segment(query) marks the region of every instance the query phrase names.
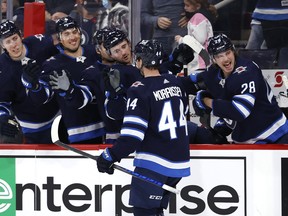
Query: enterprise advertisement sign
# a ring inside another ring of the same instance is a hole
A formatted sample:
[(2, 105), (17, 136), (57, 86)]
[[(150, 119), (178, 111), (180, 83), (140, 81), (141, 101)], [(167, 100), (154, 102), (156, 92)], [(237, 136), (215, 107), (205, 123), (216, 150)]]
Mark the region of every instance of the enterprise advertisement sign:
[[(0, 216), (38, 216), (47, 215), (68, 216), (79, 215), (84, 216), (111, 215), (122, 216), (131, 215), (132, 210), (129, 204), (128, 205), (131, 176), (116, 170), (113, 175), (98, 173), (95, 161), (67, 151), (47, 150), (48, 151), (1, 150), (0, 161)], [(186, 216), (190, 215), (203, 216), (217, 216), (221, 215), (236, 216), (286, 216), (288, 212), (287, 202), (288, 198), (288, 159), (278, 154), (279, 151), (264, 151), (259, 150), (241, 151), (223, 150), (219, 151), (207, 150), (191, 150), (191, 176), (182, 179), (176, 188), (180, 190), (180, 194), (173, 194), (169, 205), (164, 216)], [(121, 161), (121, 166), (133, 170), (131, 157)], [(99, 155), (100, 151), (94, 151), (90, 154)]]

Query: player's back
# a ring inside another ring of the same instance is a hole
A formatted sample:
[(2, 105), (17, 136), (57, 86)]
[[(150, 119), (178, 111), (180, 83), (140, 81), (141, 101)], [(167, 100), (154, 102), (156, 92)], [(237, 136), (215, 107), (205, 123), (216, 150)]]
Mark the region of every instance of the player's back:
[[(187, 99), (182, 87), (178, 80), (174, 76), (167, 74), (155, 77), (147, 77), (140, 81), (133, 84), (128, 92), (128, 99), (127, 104), (131, 109), (128, 108), (126, 115), (142, 119), (148, 123), (144, 138), (141, 144), (137, 150), (137, 153), (144, 153), (159, 155), (162, 157), (172, 161), (182, 161), (188, 159), (189, 145), (187, 145), (188, 141), (187, 130), (187, 124), (185, 116), (185, 112), (187, 104)], [(133, 109), (133, 107), (135, 103), (139, 104)], [(124, 127), (125, 125), (125, 118), (124, 120)]]

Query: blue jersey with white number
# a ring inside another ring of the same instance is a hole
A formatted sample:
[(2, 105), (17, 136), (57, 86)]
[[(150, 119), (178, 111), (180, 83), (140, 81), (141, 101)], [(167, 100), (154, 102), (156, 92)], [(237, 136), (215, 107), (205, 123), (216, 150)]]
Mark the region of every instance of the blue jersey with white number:
[(260, 69), (254, 62), (238, 57), (234, 70), (228, 78), (224, 79), (222, 77), (220, 68), (215, 66), (211, 66), (204, 72), (199, 74), (199, 77), (203, 77), (206, 85), (208, 89), (214, 97), (212, 108), (213, 115), (223, 118), (226, 122), (227, 125), (233, 129), (232, 138), (235, 143), (273, 143), (288, 132), (288, 122), (282, 111), (278, 106), (276, 99), (270, 87), (264, 78)]
[(127, 109), (124, 116), (123, 124), (121, 130), (121, 134), (117, 141), (113, 146), (111, 150), (118, 160), (129, 155), (136, 150), (134, 162), (134, 166), (145, 168), (156, 172), (166, 176), (175, 177), (182, 177), (190, 175), (189, 156), (189, 144), (185, 111), (187, 111), (187, 100), (185, 92), (177, 79), (172, 75), (166, 74), (160, 76), (143, 78), (142, 80), (136, 82), (128, 89), (127, 96)]

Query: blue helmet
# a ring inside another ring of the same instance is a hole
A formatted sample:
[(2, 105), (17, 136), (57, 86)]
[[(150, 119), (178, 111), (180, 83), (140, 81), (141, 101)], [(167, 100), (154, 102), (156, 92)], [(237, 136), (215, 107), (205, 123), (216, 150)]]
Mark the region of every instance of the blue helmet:
[(97, 30), (93, 36), (93, 44), (96, 45), (102, 45), (100, 44), (104, 43), (105, 39), (106, 39), (109, 32), (112, 31), (112, 28), (106, 27), (98, 30)]
[(69, 16), (61, 18), (56, 21), (56, 31), (58, 34), (68, 29), (73, 28), (78, 28), (79, 30), (79, 25), (77, 23), (72, 17)]
[(224, 34), (220, 33), (222, 34), (219, 34), (210, 38), (209, 39), (209, 43), (207, 49), (210, 55), (216, 55), (222, 52), (226, 51), (230, 49), (235, 50), (235, 48), (233, 44), (229, 38)]
[(117, 45), (123, 41), (128, 39), (127, 33), (117, 28), (112, 28), (111, 31), (109, 31), (105, 36), (107, 37), (104, 40), (104, 46), (106, 50), (111, 50), (109, 49)]
[(17, 35), (21, 36), (21, 33), (19, 29), (14, 23), (13, 21), (8, 20), (0, 24), (0, 38), (3, 39), (4, 39), (11, 36), (15, 34), (19, 34)]
[(162, 63), (163, 57), (163, 48), (161, 43), (156, 40), (152, 39), (153, 40), (142, 40), (137, 44), (136, 45), (134, 50), (134, 54), (137, 60), (138, 58), (142, 59), (144, 67), (157, 67)]

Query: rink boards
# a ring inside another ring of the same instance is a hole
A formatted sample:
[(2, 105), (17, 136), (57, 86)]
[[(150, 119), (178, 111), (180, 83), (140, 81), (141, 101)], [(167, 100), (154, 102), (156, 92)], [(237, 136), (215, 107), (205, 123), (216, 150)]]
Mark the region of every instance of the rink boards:
[[(131, 215), (131, 207), (128, 203), (131, 176), (116, 170), (114, 175), (98, 173), (95, 161), (80, 156), (70, 151), (65, 150), (53, 145), (22, 145), (23, 149), (18, 149), (19, 145), (3, 145), (0, 148), (0, 216), (38, 216), (47, 215), (68, 216), (79, 215), (83, 216), (112, 215), (122, 216)], [(282, 145), (197, 145), (193, 144), (190, 151), (191, 176), (183, 178), (177, 186), (181, 193), (173, 195), (169, 207), (165, 212), (165, 216), (184, 216), (188, 215), (207, 216), (221, 215), (238, 216), (288, 216), (288, 146)], [(74, 147), (80, 148), (86, 152), (95, 155), (99, 155), (105, 146), (89, 145), (74, 145)], [(133, 170), (132, 156), (121, 161), (120, 165)]]

